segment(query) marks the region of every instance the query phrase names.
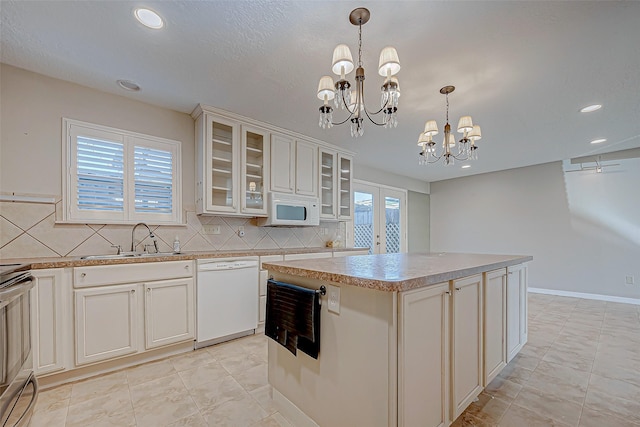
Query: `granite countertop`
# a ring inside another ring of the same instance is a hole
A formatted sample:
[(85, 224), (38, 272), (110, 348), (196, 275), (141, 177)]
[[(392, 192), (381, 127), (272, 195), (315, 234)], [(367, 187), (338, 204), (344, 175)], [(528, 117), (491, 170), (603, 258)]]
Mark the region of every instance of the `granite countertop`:
[(29, 265), (31, 269), (63, 268), (72, 267), (126, 264), (154, 262), (175, 261), (193, 260), (198, 259), (256, 256), (279, 255), (309, 253), (361, 251), (367, 248), (337, 248), (315, 247), (274, 249), (258, 250), (196, 251), (168, 255), (152, 256), (151, 255), (131, 257), (107, 259), (82, 259), (78, 257), (36, 258), (22, 258), (2, 259), (1, 264), (11, 263), (24, 264)]
[(407, 254), (390, 254), (278, 262), (267, 262), (262, 265), (271, 272), (276, 272), (384, 291), (405, 291), (448, 281), (533, 260), (533, 256), (453, 253), (409, 253)]

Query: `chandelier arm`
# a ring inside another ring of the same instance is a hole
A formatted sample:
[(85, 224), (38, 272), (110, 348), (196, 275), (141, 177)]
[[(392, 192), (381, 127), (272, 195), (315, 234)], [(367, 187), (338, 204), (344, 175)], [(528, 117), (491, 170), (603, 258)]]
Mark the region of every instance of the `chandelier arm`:
[(340, 125), (345, 123), (350, 120), (353, 115), (353, 113), (351, 113), (344, 121), (340, 122), (332, 122), (333, 125)]
[(384, 123), (378, 123), (373, 120), (369, 114), (365, 106), (364, 111), (367, 117), (370, 121), (371, 122), (375, 125), (380, 126), (384, 126)]
[[(366, 108), (364, 96), (364, 88), (362, 85), (361, 97), (362, 101), (362, 105), (365, 107), (363, 109), (368, 119), (375, 125), (380, 126), (384, 126), (384, 123), (378, 123), (373, 120), (367, 108)], [(378, 112), (372, 114), (372, 115), (376, 115), (380, 113), (385, 108), (389, 101), (388, 99), (386, 104), (385, 102), (385, 106), (381, 108)]]

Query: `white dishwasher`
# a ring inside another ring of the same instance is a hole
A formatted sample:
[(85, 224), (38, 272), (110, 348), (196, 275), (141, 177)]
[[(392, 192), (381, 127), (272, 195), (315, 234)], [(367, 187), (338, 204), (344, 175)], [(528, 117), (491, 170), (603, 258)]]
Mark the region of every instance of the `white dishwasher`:
[(258, 322), (259, 278), (257, 257), (237, 259), (202, 259), (197, 261), (197, 298), (196, 349), (254, 333)]

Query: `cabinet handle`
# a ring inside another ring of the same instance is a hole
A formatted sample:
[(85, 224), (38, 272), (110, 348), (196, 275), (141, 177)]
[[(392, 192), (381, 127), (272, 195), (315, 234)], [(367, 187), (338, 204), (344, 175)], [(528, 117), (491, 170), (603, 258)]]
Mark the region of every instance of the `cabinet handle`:
[(151, 288), (147, 288), (147, 292), (150, 292), (151, 290)]
[(509, 275), (512, 275), (514, 273), (512, 272), (508, 272)]
[(81, 277), (83, 278), (86, 277), (86, 273), (81, 273)]
[(445, 294), (449, 296), (453, 295), (452, 294), (451, 291), (445, 291)]
[(462, 288), (458, 287), (454, 288), (457, 290), (455, 291), (461, 291)]
[(135, 289), (132, 289), (131, 292), (133, 295), (135, 293)]
[(185, 265), (185, 267), (184, 268), (188, 270), (189, 269), (189, 265)]

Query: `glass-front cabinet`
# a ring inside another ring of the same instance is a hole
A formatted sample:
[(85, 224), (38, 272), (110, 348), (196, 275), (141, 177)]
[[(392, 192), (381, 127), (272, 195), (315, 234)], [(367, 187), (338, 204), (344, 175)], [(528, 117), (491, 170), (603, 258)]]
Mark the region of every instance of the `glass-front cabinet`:
[(236, 186), (238, 173), (237, 155), (239, 123), (222, 119), (207, 114), (207, 138), (206, 157), (208, 164), (205, 180), (205, 190), (208, 194), (206, 205), (207, 210), (221, 212), (236, 212), (238, 207)]
[(352, 157), (330, 150), (320, 148), (319, 155), (319, 161), (320, 165), (319, 170), (321, 218), (328, 219), (348, 220), (352, 218), (352, 201), (351, 197), (352, 169)]
[(197, 144), (196, 210), (198, 214), (242, 215), (249, 216), (266, 216), (265, 194), (268, 187), (269, 132), (258, 127), (205, 111), (196, 118), (196, 139), (203, 141)]
[(338, 157), (339, 164), (338, 197), (339, 210), (338, 215), (338, 219), (352, 219), (352, 197), (351, 193), (352, 175), (352, 157), (339, 154)]
[(320, 192), (321, 218), (334, 219), (337, 217), (336, 196), (336, 182), (337, 176), (336, 172), (337, 158), (337, 153), (320, 149), (320, 166), (319, 170), (320, 174), (319, 180), (320, 184)]
[(267, 160), (269, 156), (269, 133), (260, 129), (242, 125), (242, 141), (241, 152), (242, 158), (241, 181), (241, 209), (243, 213), (260, 215), (262, 214), (266, 215), (266, 190), (268, 187), (266, 170)]

